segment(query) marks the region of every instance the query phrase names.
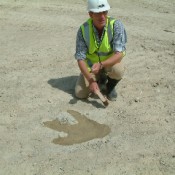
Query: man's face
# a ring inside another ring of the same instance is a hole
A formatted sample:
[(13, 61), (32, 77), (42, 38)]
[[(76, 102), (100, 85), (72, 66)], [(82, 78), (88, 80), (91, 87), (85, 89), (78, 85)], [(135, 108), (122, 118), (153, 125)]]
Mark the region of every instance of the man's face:
[(102, 30), (103, 28), (106, 24), (107, 19), (107, 15), (108, 11), (104, 11), (104, 12), (97, 13), (91, 12), (89, 12), (89, 16), (92, 18), (93, 22), (94, 25), (97, 29)]

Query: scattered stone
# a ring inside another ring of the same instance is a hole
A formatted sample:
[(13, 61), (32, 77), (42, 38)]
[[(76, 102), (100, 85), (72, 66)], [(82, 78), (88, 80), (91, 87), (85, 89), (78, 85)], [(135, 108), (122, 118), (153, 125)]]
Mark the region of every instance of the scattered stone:
[(166, 118), (165, 121), (166, 122), (168, 123), (169, 122)]
[(141, 101), (140, 100), (138, 97), (134, 99), (134, 103), (135, 101), (136, 103)]
[(67, 112), (63, 112), (59, 114), (57, 118), (60, 122), (61, 124), (65, 124), (72, 125), (79, 123), (78, 122), (72, 115)]
[(69, 136), (68, 135), (68, 134), (64, 132), (59, 132), (59, 133), (58, 137), (62, 137), (61, 138)]
[(157, 82), (153, 84), (152, 83), (152, 87), (156, 87), (160, 85), (160, 84), (161, 83)]
[(48, 103), (51, 103), (51, 100), (48, 100)]

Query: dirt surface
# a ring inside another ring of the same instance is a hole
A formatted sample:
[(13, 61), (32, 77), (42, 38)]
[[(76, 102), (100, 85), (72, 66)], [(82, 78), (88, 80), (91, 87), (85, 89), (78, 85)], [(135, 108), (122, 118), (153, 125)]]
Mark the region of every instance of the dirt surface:
[[(128, 37), (127, 54), (124, 58), (126, 69), (125, 76), (117, 87), (118, 97), (116, 102), (111, 102), (106, 109), (98, 98), (91, 98), (83, 101), (75, 99), (73, 94), (75, 83), (80, 71), (74, 58), (76, 34), (79, 27), (88, 17), (85, 0), (66, 0), (62, 1), (58, 0), (0, 0), (0, 119), (0, 175), (109, 175), (175, 175), (175, 169), (175, 0), (162, 1), (158, 0), (109, 0), (112, 8), (108, 14), (122, 21), (126, 29)], [(46, 122), (59, 121), (61, 115), (63, 115), (62, 121), (72, 126), (77, 124), (76, 117), (68, 115), (67, 111), (72, 111), (82, 117), (86, 118), (84, 122), (93, 121), (90, 129), (76, 129), (77, 134), (86, 137), (93, 128), (92, 126), (106, 126), (110, 132), (105, 136), (87, 140), (69, 145), (55, 144), (52, 140), (66, 137), (68, 133), (44, 126)]]

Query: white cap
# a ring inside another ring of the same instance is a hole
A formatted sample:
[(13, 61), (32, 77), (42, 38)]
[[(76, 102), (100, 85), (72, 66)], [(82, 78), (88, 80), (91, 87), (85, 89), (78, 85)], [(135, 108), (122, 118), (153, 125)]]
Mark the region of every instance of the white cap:
[(97, 13), (105, 11), (108, 11), (110, 8), (110, 6), (107, 0), (88, 0), (88, 12), (92, 12)]

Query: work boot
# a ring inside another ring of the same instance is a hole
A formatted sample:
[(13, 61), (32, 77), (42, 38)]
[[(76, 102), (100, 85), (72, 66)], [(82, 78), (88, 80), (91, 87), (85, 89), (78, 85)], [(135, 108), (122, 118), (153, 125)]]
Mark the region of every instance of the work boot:
[(106, 94), (107, 91), (106, 84), (108, 80), (107, 79), (107, 75), (104, 69), (103, 68), (100, 72), (98, 83), (100, 90), (103, 94)]
[(106, 77), (108, 78), (108, 83), (106, 84), (107, 90), (107, 98), (111, 101), (116, 101), (117, 95), (117, 91), (116, 93), (115, 87), (118, 83), (120, 80), (111, 79), (110, 77)]

